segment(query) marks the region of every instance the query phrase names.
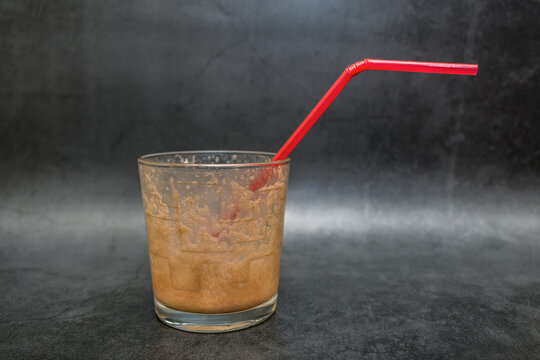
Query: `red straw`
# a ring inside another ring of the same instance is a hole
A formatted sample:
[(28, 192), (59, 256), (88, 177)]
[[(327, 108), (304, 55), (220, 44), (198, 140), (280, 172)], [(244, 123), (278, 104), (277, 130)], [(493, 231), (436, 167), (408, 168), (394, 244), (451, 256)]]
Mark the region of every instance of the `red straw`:
[[(397, 71), (406, 72), (432, 73), (462, 75), (476, 75), (478, 66), (477, 64), (466, 64), (444, 63), (384, 60), (376, 59), (365, 59), (348, 66), (345, 70), (307, 116), (301, 124), (289, 138), (272, 159), (272, 161), (277, 161), (285, 159), (341, 91), (352, 77), (364, 71), (369, 70)], [(261, 171), (250, 185), (250, 190), (255, 191), (264, 186), (271, 175), (270, 167)]]
[(364, 71), (369, 70), (397, 71), (406, 72), (433, 73), (463, 75), (476, 75), (477, 71), (478, 65), (474, 64), (466, 64), (423, 62), (401, 61), (370, 59), (366, 59), (348, 66), (345, 70), (321, 99), (296, 130), (279, 150), (271, 161), (276, 161), (285, 159), (318, 119), (344, 87), (352, 77)]
[[(431, 73), (463, 75), (476, 75), (477, 71), (478, 65), (474, 64), (465, 64), (445, 63), (423, 62), (401, 61), (370, 59), (366, 59), (348, 66), (345, 70), (332, 86), (325, 94), (295, 131), (280, 149), (272, 159), (272, 161), (284, 160), (318, 119), (340, 92), (352, 77), (366, 70), (376, 70), (408, 72)], [(272, 167), (267, 167), (260, 171), (255, 179), (250, 184), (250, 190), (255, 191), (264, 186), (272, 175)], [(232, 213), (224, 215), (226, 219), (234, 219), (238, 211), (238, 205)], [(217, 238), (221, 232), (216, 232), (211, 234)]]

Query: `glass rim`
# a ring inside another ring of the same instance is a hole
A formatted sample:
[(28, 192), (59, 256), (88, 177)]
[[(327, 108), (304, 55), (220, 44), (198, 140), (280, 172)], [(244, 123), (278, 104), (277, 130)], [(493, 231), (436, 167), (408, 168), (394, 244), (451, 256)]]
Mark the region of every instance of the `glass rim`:
[(209, 154), (232, 154), (259, 155), (268, 156), (271, 158), (276, 154), (271, 152), (237, 150), (195, 150), (189, 151), (177, 151), (154, 153), (143, 155), (137, 158), (137, 163), (148, 166), (171, 168), (234, 168), (257, 167), (261, 167), (271, 165), (278, 165), (287, 164), (290, 162), (290, 158), (275, 161), (248, 163), (223, 164), (197, 163), (170, 163), (161, 161), (151, 160), (151, 158), (169, 155), (186, 155)]

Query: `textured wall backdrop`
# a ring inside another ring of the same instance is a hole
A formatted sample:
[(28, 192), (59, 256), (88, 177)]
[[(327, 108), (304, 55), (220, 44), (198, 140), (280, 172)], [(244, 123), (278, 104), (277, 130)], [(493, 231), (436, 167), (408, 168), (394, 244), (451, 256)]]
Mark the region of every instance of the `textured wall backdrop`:
[(133, 170), (135, 158), (142, 153), (188, 149), (257, 149), (275, 152), (346, 66), (365, 57), (394, 59), (480, 63), (477, 78), (393, 73), (365, 73), (350, 83), (293, 154), (295, 168), (299, 177), (308, 166), (330, 166), (334, 169), (407, 167), (416, 171), (451, 171), (474, 179), (537, 173), (540, 168), (540, 140), (539, 62), (540, 4), (536, 1), (466, 1), (444, 2), (422, 1), (277, 1), (258, 3), (247, 1), (42, 1), (3, 1), (1, 7), (0, 106), (0, 154), (8, 169), (25, 171), (57, 166), (67, 171), (96, 164)]

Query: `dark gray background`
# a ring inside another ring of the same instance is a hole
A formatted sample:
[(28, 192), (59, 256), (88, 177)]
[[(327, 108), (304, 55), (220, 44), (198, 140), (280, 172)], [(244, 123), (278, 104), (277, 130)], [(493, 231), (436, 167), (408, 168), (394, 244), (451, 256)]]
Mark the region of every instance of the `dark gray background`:
[[(11, 358), (331, 358), (539, 358), (540, 348), (540, 5), (539, 1), (252, 1), (94, 0), (52, 1), (2, 0), (0, 12), (0, 357)], [(154, 315), (143, 220), (135, 159), (149, 152), (198, 149), (238, 149), (276, 151), (348, 64), (367, 58), (479, 63), (477, 77), (367, 72), (351, 81), (292, 154), (278, 310), (268, 322), (241, 332), (219, 335), (194, 335), (163, 326)]]

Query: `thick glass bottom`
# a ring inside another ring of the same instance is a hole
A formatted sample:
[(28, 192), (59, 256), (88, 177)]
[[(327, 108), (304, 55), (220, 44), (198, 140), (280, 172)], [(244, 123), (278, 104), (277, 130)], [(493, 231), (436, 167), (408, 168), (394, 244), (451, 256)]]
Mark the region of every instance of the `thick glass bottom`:
[(256, 325), (262, 322), (268, 318), (274, 313), (277, 303), (277, 294), (267, 301), (255, 307), (241, 311), (229, 313), (213, 314), (207, 314), (183, 312), (166, 307), (154, 298), (155, 307), (155, 311), (159, 319), (166, 324), (174, 328), (190, 332), (205, 333), (215, 333), (235, 331)]

